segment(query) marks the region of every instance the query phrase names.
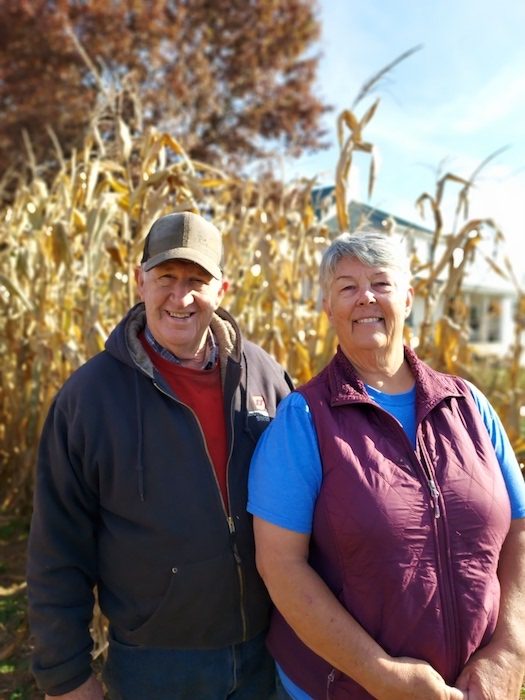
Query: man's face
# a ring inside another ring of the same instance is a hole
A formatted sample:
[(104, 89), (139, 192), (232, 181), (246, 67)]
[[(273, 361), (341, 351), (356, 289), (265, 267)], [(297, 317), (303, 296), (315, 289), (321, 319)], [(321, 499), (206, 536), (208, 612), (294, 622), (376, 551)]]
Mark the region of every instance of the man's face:
[(139, 294), (145, 304), (147, 323), (156, 341), (182, 359), (192, 359), (206, 343), (207, 330), (213, 314), (220, 304), (228, 285), (224, 280), (217, 280), (201, 267), (193, 262), (182, 260), (169, 260), (146, 272), (139, 267), (136, 272), (136, 276)]

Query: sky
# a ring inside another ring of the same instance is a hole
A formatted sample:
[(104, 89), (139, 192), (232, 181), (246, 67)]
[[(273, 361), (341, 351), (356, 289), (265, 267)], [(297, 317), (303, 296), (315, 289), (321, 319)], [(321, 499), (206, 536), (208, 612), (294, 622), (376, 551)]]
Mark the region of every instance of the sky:
[[(316, 90), (334, 109), (324, 120), (331, 149), (284, 163), (286, 177), (317, 177), (318, 184), (333, 184), (339, 152), (336, 135), (336, 116), (344, 109), (350, 109), (363, 83), (408, 49), (421, 45), (421, 49), (396, 66), (376, 87), (374, 93), (354, 107), (359, 119), (377, 96), (380, 100), (379, 108), (363, 135), (375, 145), (379, 168), (372, 198), (367, 200), (368, 155), (357, 154), (350, 184), (351, 197), (419, 224), (432, 226), (430, 211), (421, 220), (414, 203), (423, 192), (434, 194), (437, 177), (449, 172), (467, 179), (489, 155), (503, 149), (481, 172), (471, 196), (470, 217), (492, 217), (501, 228), (507, 240), (508, 250), (519, 278), (525, 279), (525, 40), (525, 0), (319, 0), (322, 35), (319, 46), (322, 54)], [(445, 190), (446, 222), (451, 229), (459, 186), (448, 184)]]

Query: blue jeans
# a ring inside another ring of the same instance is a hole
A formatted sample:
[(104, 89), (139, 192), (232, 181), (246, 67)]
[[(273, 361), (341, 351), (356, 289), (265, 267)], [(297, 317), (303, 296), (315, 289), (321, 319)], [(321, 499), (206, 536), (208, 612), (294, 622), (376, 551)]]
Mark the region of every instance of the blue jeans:
[(275, 696), (275, 670), (273, 661), (265, 648), (265, 633), (250, 641), (218, 650), (183, 650), (157, 649), (127, 646), (111, 639), (103, 676), (110, 700), (269, 700)]

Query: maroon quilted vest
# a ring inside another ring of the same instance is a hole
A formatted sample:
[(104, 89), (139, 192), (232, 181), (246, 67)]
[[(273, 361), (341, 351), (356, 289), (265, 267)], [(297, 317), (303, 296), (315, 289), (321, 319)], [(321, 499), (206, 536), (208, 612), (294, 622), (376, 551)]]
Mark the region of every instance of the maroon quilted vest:
[[(340, 349), (330, 364), (299, 391), (305, 398), (313, 415), (323, 467), (323, 481), (315, 509), (309, 561), (343, 605), (391, 656), (410, 656), (428, 661), (452, 685), (473, 651), (487, 643), (495, 629), (499, 606), (499, 584), (496, 573), (500, 550), (510, 525), (510, 502), (488, 433), (467, 385), (460, 379), (433, 371), (408, 348), (404, 352), (416, 380), (417, 448), (413, 448), (399, 421), (372, 402), (351, 364)], [(315, 699), (363, 700), (372, 697), (359, 685), (304, 646), (279, 613), (274, 611), (268, 641), (270, 650), (289, 677)]]

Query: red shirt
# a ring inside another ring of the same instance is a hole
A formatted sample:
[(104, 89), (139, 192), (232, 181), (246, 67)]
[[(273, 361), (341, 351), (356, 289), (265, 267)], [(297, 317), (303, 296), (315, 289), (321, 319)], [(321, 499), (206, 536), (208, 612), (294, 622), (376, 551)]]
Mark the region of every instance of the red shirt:
[(228, 509), (226, 470), (227, 464), (227, 450), (226, 427), (219, 361), (212, 370), (202, 370), (185, 367), (164, 358), (156, 352), (141, 334), (140, 339), (144, 348), (154, 364), (173, 391), (175, 395), (195, 413), (202, 429), (203, 435), (225, 504)]

